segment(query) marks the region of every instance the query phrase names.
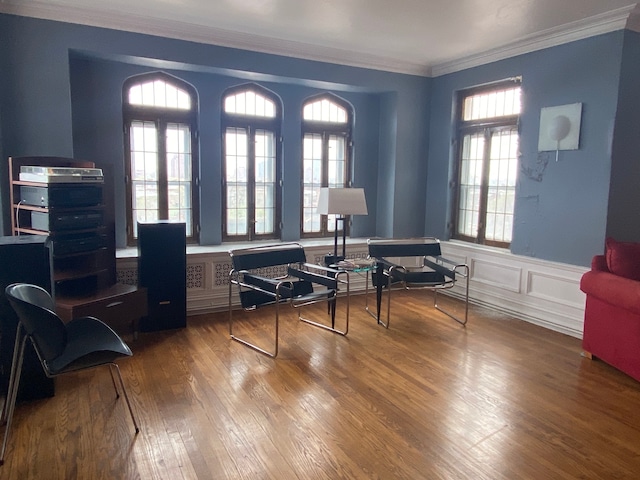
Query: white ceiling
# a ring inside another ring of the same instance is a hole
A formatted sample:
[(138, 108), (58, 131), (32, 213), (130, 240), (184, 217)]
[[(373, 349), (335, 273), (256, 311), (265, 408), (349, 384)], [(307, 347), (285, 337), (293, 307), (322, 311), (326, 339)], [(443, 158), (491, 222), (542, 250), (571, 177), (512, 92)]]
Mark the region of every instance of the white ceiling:
[(0, 12), (138, 32), (342, 64), (424, 75), (438, 75), (522, 53), (628, 27), (636, 29), (636, 3), (629, 0), (0, 0)]

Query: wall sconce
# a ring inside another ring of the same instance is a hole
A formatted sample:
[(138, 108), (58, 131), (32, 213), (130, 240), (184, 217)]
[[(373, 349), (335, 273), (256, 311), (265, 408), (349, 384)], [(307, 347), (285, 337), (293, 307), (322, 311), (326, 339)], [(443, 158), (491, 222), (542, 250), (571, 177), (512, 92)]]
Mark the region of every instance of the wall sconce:
[(558, 154), (559, 150), (575, 150), (579, 149), (579, 142), (581, 119), (582, 103), (577, 103), (560, 106), (541, 108), (538, 151), (556, 151), (556, 161), (558, 161)]

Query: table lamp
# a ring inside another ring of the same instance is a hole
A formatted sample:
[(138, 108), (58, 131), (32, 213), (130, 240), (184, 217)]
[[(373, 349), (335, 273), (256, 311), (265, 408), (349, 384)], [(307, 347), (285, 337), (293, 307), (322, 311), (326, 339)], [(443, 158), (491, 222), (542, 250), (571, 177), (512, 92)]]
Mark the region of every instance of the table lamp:
[[(336, 222), (334, 234), (334, 250), (333, 259), (325, 258), (326, 265), (335, 263), (344, 259), (346, 254), (346, 235), (345, 222), (348, 215), (366, 215), (368, 214), (365, 196), (363, 188), (320, 188), (319, 198), (316, 212), (320, 214), (327, 215), (332, 214), (336, 215)], [(338, 257), (338, 221), (342, 222), (342, 256)]]

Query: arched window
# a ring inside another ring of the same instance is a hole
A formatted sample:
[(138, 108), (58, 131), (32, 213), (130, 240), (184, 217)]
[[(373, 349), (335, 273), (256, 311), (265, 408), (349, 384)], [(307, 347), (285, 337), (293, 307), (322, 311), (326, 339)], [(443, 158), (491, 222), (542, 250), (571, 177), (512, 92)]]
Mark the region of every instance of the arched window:
[(280, 180), (282, 176), (279, 158), (280, 158), (281, 102), (275, 94), (255, 84), (248, 84), (231, 88), (225, 92), (223, 99), (222, 126), (223, 136), (223, 240), (246, 240), (280, 238), (280, 209), (281, 197)]
[(458, 176), (456, 191), (457, 203), (454, 222), (455, 228), (453, 237), (465, 241), (505, 248), (509, 248), (512, 238), (517, 183), (519, 139), (519, 120), (522, 104), (521, 80), (517, 78), (458, 92), (458, 156), (456, 164)]
[(351, 142), (353, 114), (351, 104), (330, 93), (310, 98), (303, 106), (303, 154), (302, 203), (301, 237), (315, 237), (331, 235), (335, 230), (335, 215), (322, 215), (315, 213), (320, 187), (345, 187), (350, 185), (350, 163), (352, 146)]
[(123, 87), (123, 114), (124, 118), (127, 203), (127, 239), (129, 244), (135, 244), (137, 237), (137, 222), (164, 220), (185, 222), (188, 242), (198, 242), (199, 224), (197, 182), (198, 178), (197, 137), (197, 93), (191, 85), (165, 73), (156, 72), (128, 78)]

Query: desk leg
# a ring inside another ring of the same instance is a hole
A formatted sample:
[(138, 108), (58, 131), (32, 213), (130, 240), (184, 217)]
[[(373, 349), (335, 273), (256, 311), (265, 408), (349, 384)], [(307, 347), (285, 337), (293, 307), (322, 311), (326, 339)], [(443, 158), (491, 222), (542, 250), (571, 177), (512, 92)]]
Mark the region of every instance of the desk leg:
[(337, 296), (334, 292), (333, 296), (333, 300), (329, 304), (330, 313), (331, 317), (331, 328), (335, 330), (335, 324), (336, 308)]
[[(370, 310), (368, 303), (369, 285), (369, 276), (370, 272), (366, 270), (365, 275), (365, 311), (379, 323), (379, 313), (377, 317), (376, 314)], [(371, 274), (375, 274), (375, 270)]]

